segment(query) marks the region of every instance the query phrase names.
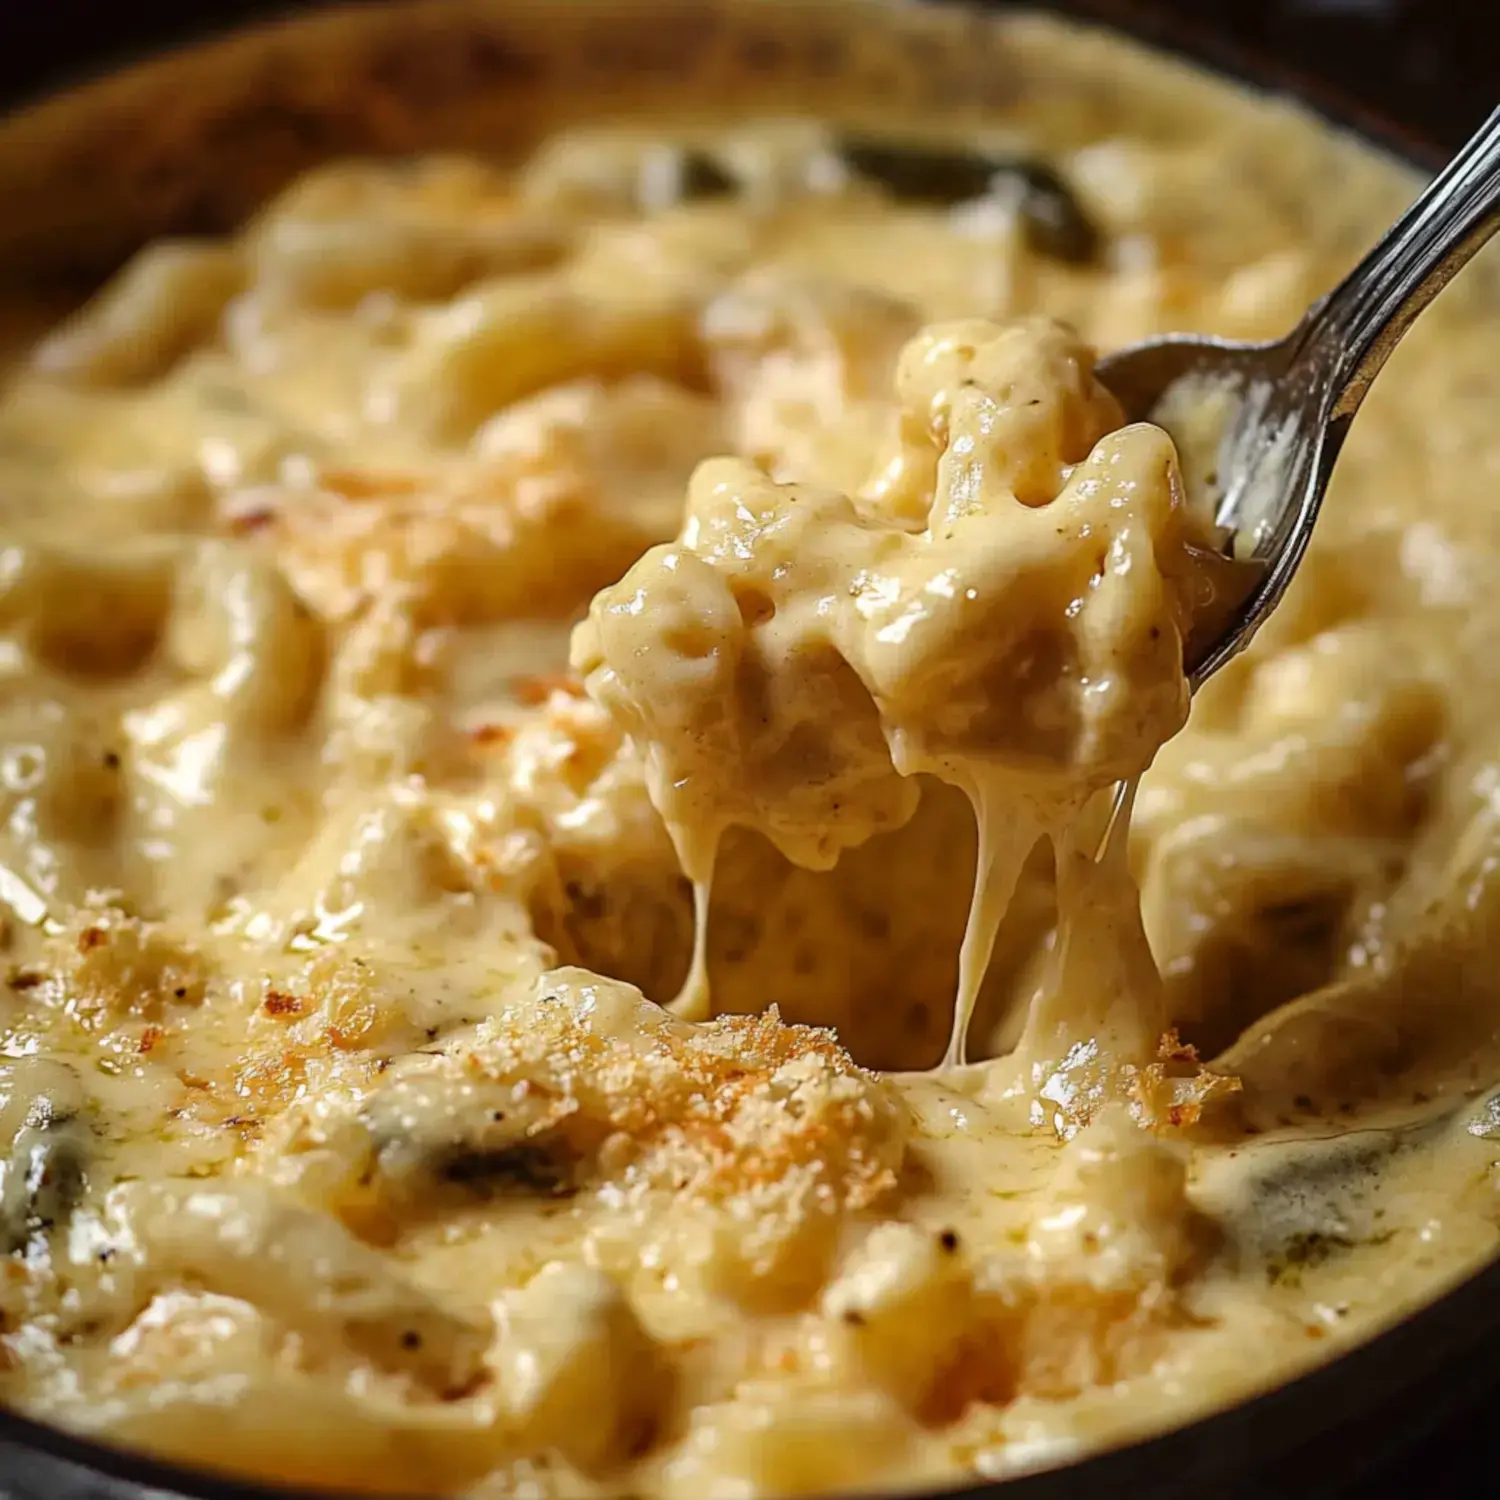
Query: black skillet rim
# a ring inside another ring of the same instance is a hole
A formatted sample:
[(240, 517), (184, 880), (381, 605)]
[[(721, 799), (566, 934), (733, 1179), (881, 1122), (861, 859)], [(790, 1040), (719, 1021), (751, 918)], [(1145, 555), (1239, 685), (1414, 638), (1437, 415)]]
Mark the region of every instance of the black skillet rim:
[[(1500, 1386), (1500, 1352), (1490, 1334), (1500, 1323), (1500, 1268), (1491, 1263), (1384, 1331), (1302, 1375), (1195, 1421), (1065, 1465), (1004, 1480), (920, 1493), (952, 1500), (1078, 1500), (1129, 1495), (1135, 1500), (1166, 1500), (1209, 1493), (1219, 1500), (1277, 1500), (1333, 1496), (1350, 1476), (1368, 1475), (1458, 1411), (1474, 1407)], [(0, 1408), (0, 1497), (19, 1500), (310, 1500), (351, 1494), (245, 1481), (156, 1459), (64, 1431)], [(1209, 23), (1168, 16), (1139, 0), (1034, 0), (1006, 8), (1054, 10), (1188, 59), (1241, 86), (1290, 97), (1342, 128), (1419, 167), (1432, 168), (1443, 155), (1428, 139), (1268, 55), (1229, 41)], [(305, 0), (221, 0), (212, 18), (165, 25), (143, 46), (105, 46), (83, 66), (50, 69), (0, 101), (7, 111), (175, 48), (188, 47), (229, 31), (302, 16), (320, 7)], [(1437, 1382), (1447, 1409), (1414, 1409), (1413, 1390)]]

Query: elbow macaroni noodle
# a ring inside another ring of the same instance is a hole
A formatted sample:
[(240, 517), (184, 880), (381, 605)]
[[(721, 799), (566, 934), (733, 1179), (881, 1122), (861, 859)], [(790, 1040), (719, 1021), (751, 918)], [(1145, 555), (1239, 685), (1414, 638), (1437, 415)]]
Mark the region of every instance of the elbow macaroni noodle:
[[(686, 137), (629, 127), (560, 135), (514, 172), (465, 158), (332, 163), (291, 186), (232, 239), (155, 243), (11, 369), (0, 402), (0, 1055), (0, 1397), (44, 1420), (189, 1462), (292, 1483), (495, 1496), (744, 1497), (1001, 1477), (1190, 1417), (1328, 1355), (1495, 1252), (1497, 722), (1484, 688), (1499, 616), (1493, 297), (1476, 269), (1412, 333), (1356, 430), (1304, 577), (1254, 648), (1188, 706), (1183, 643), (1225, 575), (1191, 499), (1204, 458), (1122, 413), (1093, 375), (1094, 351), (1173, 326), (1273, 336), (1389, 215), (1405, 179), (1374, 163), (1352, 230), (1314, 212), (1318, 126), (1229, 96), (1181, 136), (1155, 120), (1039, 120), (1029, 147), (1055, 164), (1100, 235), (1094, 256), (1035, 237), (1013, 192), (910, 203), (850, 169), (832, 124), (751, 119)], [(1097, 859), (1114, 784), (1139, 788)], [(1336, 1127), (1357, 1118), (1365, 1144), (1352, 1162)]]

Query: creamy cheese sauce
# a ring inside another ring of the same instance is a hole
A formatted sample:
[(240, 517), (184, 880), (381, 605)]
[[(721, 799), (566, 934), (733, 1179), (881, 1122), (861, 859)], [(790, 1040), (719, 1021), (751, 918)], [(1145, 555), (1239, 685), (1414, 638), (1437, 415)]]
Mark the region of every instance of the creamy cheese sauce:
[[(1414, 189), (1407, 174), (1298, 115), (1054, 25), (1016, 22), (1018, 57), (1097, 55), (1133, 83), (1085, 108), (1035, 107), (923, 160), (813, 118), (563, 133), (516, 171), (467, 159), (332, 163), (291, 187), (233, 239), (151, 244), (92, 302), (15, 358), (0, 400), (0, 869), (5, 983), (0, 992), (0, 1396), (45, 1420), (207, 1467), (374, 1491), (747, 1497), (1002, 1476), (1184, 1420), (1328, 1357), (1493, 1256), (1500, 1233), (1500, 880), (1500, 504), (1496, 295), (1483, 262), (1433, 306), (1375, 389), (1352, 437), (1303, 577), (1251, 651), (1188, 705), (1181, 644), (1221, 577), (1186, 493), (1213, 482), (1156, 427), (1124, 427), (1092, 354), (1167, 328), (1272, 337), (1339, 276)], [(1113, 785), (1139, 779), (1130, 818), (1107, 822)]]

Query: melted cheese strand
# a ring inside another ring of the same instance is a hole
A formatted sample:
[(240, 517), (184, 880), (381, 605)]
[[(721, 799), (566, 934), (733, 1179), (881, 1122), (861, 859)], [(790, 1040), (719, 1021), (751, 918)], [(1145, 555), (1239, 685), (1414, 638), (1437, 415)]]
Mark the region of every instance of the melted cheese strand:
[(694, 938), (690, 968), (681, 989), (668, 1008), (679, 1019), (695, 1022), (706, 1022), (712, 1018), (713, 1010), (707, 963), (707, 944), (712, 885), (711, 860), (709, 877), (693, 879)]
[(991, 784), (993, 779), (980, 771), (964, 781), (976, 818), (978, 845), (974, 888), (960, 951), (959, 977), (953, 1027), (942, 1066), (946, 1070), (964, 1067), (967, 1061), (967, 1037), (984, 979), (989, 967), (999, 929), (1010, 904), (1024, 863), (1045, 829), (1041, 820), (1017, 815), (1011, 796)]
[(1003, 1094), (1029, 1101), (1029, 1120), (1067, 1139), (1109, 1102), (1129, 1102), (1139, 1109), (1151, 1107), (1144, 1088), (1168, 1024), (1164, 986), (1145, 939), (1137, 892), (1128, 865), (1129, 827), (1138, 782), (1133, 780), (1097, 854), (1089, 848), (1087, 828), (1077, 820), (1057, 839), (1058, 935), (1047, 980), (1033, 1006), (1019, 1046), (1005, 1065)]

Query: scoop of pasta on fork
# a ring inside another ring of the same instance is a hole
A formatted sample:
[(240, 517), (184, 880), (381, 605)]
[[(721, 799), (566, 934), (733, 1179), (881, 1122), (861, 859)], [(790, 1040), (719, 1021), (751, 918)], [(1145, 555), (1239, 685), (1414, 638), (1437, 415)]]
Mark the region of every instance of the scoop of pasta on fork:
[[(573, 641), (573, 660), (591, 692), (644, 751), (652, 794), (705, 908), (717, 847), (730, 826), (755, 827), (797, 865), (829, 869), (843, 851), (906, 821), (916, 809), (918, 773), (957, 785), (972, 801), (980, 830), (980, 854), (948, 1062), (961, 1065), (975, 997), (1022, 863), (1042, 837), (1069, 851), (1086, 833), (1084, 812), (1100, 790), (1137, 777), (1187, 718), (1184, 642), (1211, 563), (1187, 510), (1172, 441), (1150, 424), (1123, 426), (1118, 404), (1093, 376), (1091, 352), (1063, 325), (1035, 318), (1010, 324), (969, 321), (930, 326), (908, 343), (896, 367), (897, 439), (857, 494), (775, 481), (744, 459), (709, 460), (694, 475), (678, 540), (652, 549), (617, 584), (601, 593)], [(679, 1013), (701, 1020), (710, 1010), (701, 963), (677, 1003)], [(1127, 1052), (1149, 1061), (1164, 1025), (1155, 1003)]]

